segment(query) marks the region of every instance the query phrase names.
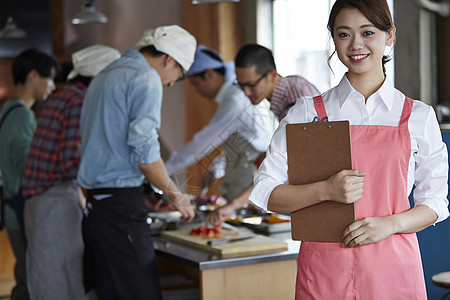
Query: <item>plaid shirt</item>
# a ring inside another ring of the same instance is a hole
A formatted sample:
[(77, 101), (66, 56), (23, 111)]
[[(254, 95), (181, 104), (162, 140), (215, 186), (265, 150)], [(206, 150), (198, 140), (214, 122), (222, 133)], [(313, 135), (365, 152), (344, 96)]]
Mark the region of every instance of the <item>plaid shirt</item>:
[(69, 180), (76, 180), (80, 159), (80, 155), (78, 149), (78, 145), (80, 141), (80, 123), (81, 109), (87, 88), (84, 84), (78, 81), (75, 81), (66, 85), (65, 88), (55, 93), (47, 101), (39, 117), (37, 128), (33, 137), (28, 156), (23, 194), (25, 198), (36, 196), (44, 192), (50, 187), (61, 184)]
[(279, 119), (279, 120), (283, 119), (286, 115), (288, 111), (296, 102), (296, 100), (302, 96), (315, 96), (320, 94), (320, 93), (315, 86), (302, 77), (295, 75), (293, 76), (281, 77), (276, 87), (270, 100), (270, 108)]

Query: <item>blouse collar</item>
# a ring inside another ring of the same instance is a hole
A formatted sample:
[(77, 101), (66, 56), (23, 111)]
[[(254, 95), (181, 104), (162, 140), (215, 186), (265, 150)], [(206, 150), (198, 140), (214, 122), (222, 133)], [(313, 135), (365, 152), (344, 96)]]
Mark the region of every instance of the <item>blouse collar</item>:
[[(395, 90), (393, 85), (389, 79), (386, 77), (381, 87), (373, 94), (369, 97), (368, 101), (374, 101), (377, 99), (381, 100), (390, 111), (392, 110), (394, 91)], [(347, 74), (345, 74), (336, 88), (337, 90), (340, 108), (342, 108), (344, 104), (349, 98), (353, 96), (360, 97), (364, 97), (360, 93), (353, 88), (347, 77)]]

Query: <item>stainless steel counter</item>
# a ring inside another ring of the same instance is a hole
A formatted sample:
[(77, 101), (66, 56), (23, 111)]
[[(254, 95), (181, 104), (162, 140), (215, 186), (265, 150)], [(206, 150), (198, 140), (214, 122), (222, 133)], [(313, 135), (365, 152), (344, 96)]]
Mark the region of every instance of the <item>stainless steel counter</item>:
[(239, 266), (263, 263), (297, 259), (300, 243), (300, 242), (290, 240), (290, 232), (269, 236), (288, 242), (288, 251), (268, 253), (223, 258), (211, 252), (205, 251), (172, 241), (170, 241), (159, 236), (153, 236), (154, 246), (156, 254), (167, 259), (176, 261), (187, 265), (201, 271), (206, 270)]

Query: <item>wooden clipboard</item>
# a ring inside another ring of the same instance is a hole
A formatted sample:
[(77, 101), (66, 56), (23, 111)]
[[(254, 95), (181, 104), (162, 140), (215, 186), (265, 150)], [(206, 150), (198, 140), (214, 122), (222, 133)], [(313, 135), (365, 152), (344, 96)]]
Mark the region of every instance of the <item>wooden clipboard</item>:
[[(286, 127), (288, 171), (289, 183), (295, 185), (312, 183), (324, 180), (344, 169), (352, 169), (349, 121), (320, 121), (311, 123), (289, 124)], [(355, 221), (354, 204), (344, 204), (331, 201), (326, 201), (291, 213), (291, 228), (293, 240), (321, 242), (342, 242), (341, 236), (346, 227)]]

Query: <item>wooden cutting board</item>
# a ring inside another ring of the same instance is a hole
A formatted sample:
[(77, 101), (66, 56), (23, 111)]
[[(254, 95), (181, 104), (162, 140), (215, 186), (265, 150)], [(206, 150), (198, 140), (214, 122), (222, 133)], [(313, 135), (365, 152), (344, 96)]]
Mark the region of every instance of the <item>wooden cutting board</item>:
[[(244, 254), (253, 254), (271, 252), (275, 252), (287, 250), (288, 244), (284, 242), (268, 237), (247, 232), (223, 228), (221, 229), (221, 233), (213, 238), (196, 236), (190, 235), (192, 227), (188, 227), (177, 230), (162, 231), (161, 235), (162, 237), (176, 241), (219, 254), (223, 256), (230, 256)], [(235, 238), (246, 237), (249, 236), (254, 236), (253, 238), (241, 241), (225, 243), (211, 246), (207, 245), (207, 241), (220, 238)]]

